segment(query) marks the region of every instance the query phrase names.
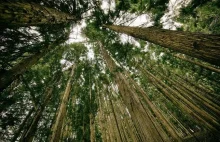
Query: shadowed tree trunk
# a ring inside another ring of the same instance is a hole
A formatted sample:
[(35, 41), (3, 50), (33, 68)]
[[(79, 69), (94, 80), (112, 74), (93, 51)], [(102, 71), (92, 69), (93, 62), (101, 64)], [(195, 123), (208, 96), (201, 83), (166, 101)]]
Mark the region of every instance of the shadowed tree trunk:
[(66, 111), (67, 103), (69, 99), (70, 92), (72, 84), (71, 83), (73, 78), (75, 66), (75, 64), (72, 68), (72, 70), (70, 74), (69, 79), (66, 86), (66, 90), (65, 91), (59, 108), (58, 111), (55, 123), (52, 129), (52, 133), (51, 137), (50, 142), (58, 142), (60, 141), (61, 131), (61, 130), (63, 126), (64, 119), (66, 115)]
[(35, 108), (34, 106), (29, 112), (21, 124), (18, 129), (15, 133), (13, 138), (12, 138), (11, 142), (15, 142), (23, 129), (26, 124), (28, 120), (31, 116), (32, 113), (34, 112)]
[(143, 39), (166, 48), (168, 48), (181, 53), (206, 61), (212, 64), (219, 65), (220, 65), (220, 35), (194, 33), (192, 33), (180, 31), (173, 31), (171, 30), (161, 29), (154, 27), (147, 28), (131, 27), (126, 26), (108, 25), (104, 25), (104, 27), (108, 28), (117, 32), (119, 32), (127, 34), (136, 38)]
[(174, 126), (168, 121), (167, 120), (159, 111), (153, 103), (149, 100), (148, 96), (144, 91), (134, 80), (130, 79), (133, 83), (135, 87), (141, 94), (144, 99), (148, 105), (152, 110), (153, 112), (157, 117), (163, 125), (165, 128), (169, 133), (175, 140), (176, 141), (180, 141), (180, 139), (176, 131), (175, 130)]
[(75, 16), (70, 15), (59, 11), (55, 9), (45, 7), (45, 6), (37, 4), (31, 3), (22, 3), (18, 2), (16, 3), (1, 3), (0, 8), (0, 26), (8, 27), (11, 26), (15, 27), (16, 26), (36, 26), (48, 24), (55, 24), (66, 23), (70, 21), (76, 20)]
[[(163, 141), (166, 139), (163, 139), (155, 126), (152, 122), (149, 116), (150, 115), (146, 113), (138, 97), (137, 98), (137, 94), (132, 90), (130, 85), (128, 81), (127, 83), (126, 77), (122, 74), (123, 73), (117, 72), (115, 74), (115, 82), (117, 83), (118, 87), (118, 89), (121, 95), (124, 102), (128, 109), (132, 119), (138, 129), (138, 132), (142, 132), (143, 133), (141, 136), (143, 140), (148, 141)], [(116, 64), (113, 59), (109, 56), (107, 51), (103, 48), (101, 43), (99, 43), (100, 47), (102, 51), (103, 57), (105, 60), (108, 67), (111, 72), (114, 72), (117, 68)], [(152, 136), (153, 134), (153, 138)]]
[(174, 90), (148, 71), (143, 69), (141, 66), (140, 69), (145, 75), (146, 72), (146, 78), (148, 75), (148, 78), (154, 85), (156, 87), (168, 98), (182, 110), (186, 112), (192, 116), (196, 118), (197, 118), (197, 120), (205, 125), (211, 130), (212, 130), (216, 131), (218, 128), (220, 124), (219, 125), (218, 120), (209, 114), (205, 111), (201, 109), (197, 106), (196, 106), (178, 93), (178, 92)]
[(26, 142), (32, 142), (32, 141), (34, 137), (34, 135), (37, 129), (38, 123), (46, 106), (48, 103), (52, 95), (52, 90), (53, 90), (52, 88), (48, 88), (46, 92), (47, 92), (47, 95), (44, 102), (39, 108), (36, 112), (33, 120), (31, 123), (30, 127), (26, 130), (28, 131), (24, 131), (24, 135), (23, 136), (19, 141), (21, 142), (25, 141)]
[(113, 114), (114, 118), (117, 128), (118, 134), (119, 132), (120, 141), (123, 142), (122, 137), (121, 131), (120, 130), (118, 121), (116, 115), (114, 107), (112, 101), (112, 97), (110, 96), (108, 91), (106, 91), (107, 96), (108, 96), (111, 110)]
[(40, 51), (25, 59), (13, 67), (9, 70), (1, 72), (0, 77), (0, 92), (9, 86), (12, 82), (18, 78), (18, 76), (26, 72), (28, 69), (39, 61), (39, 59), (46, 55), (50, 50), (54, 49), (54, 46), (56, 46), (60, 44), (66, 40), (64, 38), (60, 38), (58, 39), (50, 45), (44, 48)]
[(212, 67), (213, 66), (208, 65), (195, 61), (192, 60), (182, 56), (178, 55), (173, 55), (176, 57), (180, 59), (191, 63), (199, 66), (208, 70), (218, 73), (220, 73), (220, 69)]
[(94, 118), (95, 120), (94, 116), (95, 117), (93, 113), (93, 105), (92, 94), (91, 81), (90, 72), (89, 75), (89, 88), (90, 102), (89, 108), (90, 114), (89, 113), (90, 123), (90, 142), (95, 142), (96, 141), (95, 136), (95, 122)]

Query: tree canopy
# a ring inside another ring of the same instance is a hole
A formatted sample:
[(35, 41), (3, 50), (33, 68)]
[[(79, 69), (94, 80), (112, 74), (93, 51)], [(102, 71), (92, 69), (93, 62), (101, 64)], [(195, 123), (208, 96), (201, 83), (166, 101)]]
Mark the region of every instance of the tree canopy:
[(12, 141), (30, 142), (34, 141), (67, 142), (79, 142), (83, 141), (100, 142), (133, 142), (207, 141), (219, 141), (220, 121), (220, 46), (219, 15), (220, 3), (216, 0), (192, 0), (186, 1), (180, 0), (73, 0), (2, 0), (0, 6), (0, 126), (0, 133), (1, 141), (5, 142)]

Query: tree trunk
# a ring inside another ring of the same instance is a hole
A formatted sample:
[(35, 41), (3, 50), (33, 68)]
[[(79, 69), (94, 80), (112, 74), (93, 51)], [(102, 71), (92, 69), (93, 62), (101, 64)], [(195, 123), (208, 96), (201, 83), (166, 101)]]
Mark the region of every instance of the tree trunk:
[(52, 95), (52, 90), (54, 89), (50, 88), (46, 90), (47, 94), (47, 95), (44, 102), (39, 108), (36, 112), (35, 115), (35, 116), (32, 122), (31, 123), (31, 124), (27, 131), (23, 132), (26, 134), (22, 135), (25, 137), (23, 137), (18, 141), (23, 142), (23, 141), (28, 142), (32, 142), (34, 135), (37, 129), (38, 123), (46, 106), (48, 103)]
[(194, 105), (182, 96), (179, 93), (172, 89), (170, 87), (146, 70), (144, 70), (141, 66), (140, 68), (142, 72), (147, 74), (149, 80), (151, 80), (154, 85), (165, 95), (175, 104), (183, 111), (187, 112), (189, 114), (195, 117), (201, 122), (209, 128), (213, 130), (216, 130), (217, 127), (217, 130), (219, 126), (218, 121), (206, 112), (198, 108), (198, 107)]
[(95, 142), (95, 123), (94, 125), (95, 121), (94, 118), (95, 120), (93, 113), (93, 107), (92, 96), (91, 81), (90, 72), (89, 74), (89, 90), (90, 100), (89, 109), (90, 113), (89, 111), (90, 115), (89, 113), (90, 125), (90, 142)]
[(55, 24), (66, 23), (72, 20), (76, 20), (75, 16), (70, 15), (59, 11), (55, 9), (49, 8), (42, 5), (31, 3), (23, 3), (18, 2), (14, 3), (1, 3), (0, 8), (0, 26), (6, 27), (29, 26), (36, 26), (50, 24)]
[(209, 109), (211, 110), (209, 112), (207, 109), (206, 112), (209, 113), (212, 111), (214, 112), (218, 115), (216, 116), (220, 115), (220, 107), (213, 102), (209, 100), (205, 97), (196, 91), (192, 89), (191, 90), (191, 86), (189, 86), (185, 83), (180, 80), (178, 80), (172, 75), (171, 75), (168, 77), (157, 71), (156, 69), (148, 68), (149, 71), (151, 69), (152, 71), (161, 77), (161, 79), (165, 80), (170, 84), (171, 88), (173, 88), (179, 92), (183, 97), (188, 98), (189, 101), (193, 103), (195, 103), (196, 106), (204, 106)]
[(72, 84), (71, 84), (73, 77), (75, 66), (75, 64), (72, 68), (72, 71), (71, 71), (69, 79), (66, 86), (66, 89), (63, 96), (62, 101), (60, 105), (60, 108), (59, 108), (57, 116), (56, 121), (52, 130), (52, 133), (51, 137), (50, 142), (58, 142), (60, 141), (61, 131), (61, 130), (63, 126), (63, 122), (66, 115), (66, 111), (67, 103), (69, 99), (70, 92)]
[(46, 55), (50, 50), (54, 49), (54, 46), (56, 46), (60, 44), (65, 41), (63, 38), (60, 38), (55, 41), (55, 42), (50, 45), (46, 46), (48, 47), (43, 48), (43, 50), (38, 52), (31, 56), (25, 59), (10, 69), (10, 70), (2, 72), (0, 75), (0, 92), (9, 86), (12, 82), (18, 78), (18, 76), (26, 72), (28, 69), (39, 61), (39, 59)]
[(19, 128), (15, 133), (13, 138), (12, 138), (11, 142), (15, 142), (23, 129), (26, 124), (28, 120), (31, 116), (32, 113), (34, 112), (35, 108), (34, 106), (29, 112), (28, 114), (23, 121), (19, 127)]
[[(116, 116), (114, 106), (113, 108), (112, 98), (109, 94), (108, 90), (106, 93), (109, 99), (110, 107), (113, 114), (114, 118), (117, 128), (119, 134), (120, 140), (122, 142), (123, 142), (122, 137), (121, 131), (120, 130), (118, 121)], [(120, 118), (119, 117), (119, 119), (120, 119)]]
[(180, 59), (191, 63), (199, 66), (208, 70), (218, 73), (220, 73), (220, 69), (212, 67), (213, 66), (208, 65), (195, 61), (192, 60), (182, 56), (178, 55), (173, 55), (176, 57)]
[[(115, 82), (117, 83), (118, 87), (118, 89), (121, 95), (124, 102), (128, 109), (132, 119), (136, 126), (140, 128), (139, 130), (138, 128), (139, 133), (141, 130), (143, 134), (141, 136), (143, 140), (150, 141), (164, 141), (157, 129), (150, 119), (148, 114), (146, 113), (144, 109), (141, 105), (139, 98), (138, 98), (136, 93), (131, 90), (131, 86), (129, 84), (126, 80), (125, 76), (122, 73), (116, 72)], [(102, 51), (103, 56), (105, 60), (110, 71), (112, 72), (117, 68), (116, 64), (113, 59), (109, 56), (107, 51), (102, 47), (101, 43), (99, 43)]]
[(149, 99), (147, 94), (144, 91), (136, 82), (132, 80), (135, 87), (138, 91), (140, 91), (141, 94), (144, 99), (149, 107), (150, 107), (153, 112), (163, 125), (165, 128), (174, 139), (176, 141), (180, 141), (180, 138), (176, 132), (174, 126), (168, 121), (163, 116), (156, 107)]
[(143, 39), (166, 48), (169, 48), (177, 52), (179, 52), (208, 62), (212, 64), (219, 65), (220, 65), (220, 35), (206, 34), (192, 33), (180, 31), (175, 31), (163, 29), (159, 29), (155, 27), (146, 28), (132, 27), (124, 26), (108, 25), (104, 25), (104, 27), (106, 27), (117, 32), (119, 32), (124, 33), (137, 38)]

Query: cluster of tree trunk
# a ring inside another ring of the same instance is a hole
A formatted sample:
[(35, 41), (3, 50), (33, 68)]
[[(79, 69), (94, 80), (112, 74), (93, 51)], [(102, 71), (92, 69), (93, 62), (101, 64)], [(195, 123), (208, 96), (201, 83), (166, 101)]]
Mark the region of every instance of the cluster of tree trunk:
[[(157, 106), (155, 102), (152, 102), (149, 96), (141, 86), (131, 78), (129, 73), (124, 70), (121, 72), (117, 70), (119, 68), (102, 43), (98, 42), (99, 47), (103, 58), (110, 72), (114, 74), (114, 78), (111, 84), (105, 84), (103, 89), (98, 88), (96, 83), (97, 90), (99, 90), (97, 99), (99, 103), (97, 116), (93, 115), (92, 94), (92, 83), (89, 84), (90, 90), (89, 112), (90, 142), (96, 142), (96, 119), (98, 122), (102, 135), (102, 140), (111, 142), (116, 141), (122, 142), (133, 141), (146, 141), (155, 142), (183, 141), (184, 139), (198, 140), (180, 121), (177, 126), (171, 122), (165, 113)], [(174, 73), (173, 76), (168, 77), (148, 66), (144, 69), (143, 65), (138, 65), (137, 68), (146, 79), (166, 98), (181, 110), (181, 112), (185, 112), (192, 120), (194, 119), (200, 125), (205, 125), (205, 128), (210, 131), (219, 132), (220, 124), (219, 118), (220, 114), (219, 100), (215, 100), (216, 94), (189, 81)], [(220, 35), (213, 35), (166, 30), (153, 27), (145, 28), (109, 25), (103, 26), (115, 31), (127, 34), (136, 38), (142, 39), (172, 50), (181, 53), (194, 57), (218, 66), (220, 65)], [(0, 6), (0, 26), (7, 27), (30, 26), (35, 26), (53, 24), (67, 23), (71, 21), (77, 21), (74, 16), (61, 12), (55, 9), (48, 8), (41, 5), (25, 3), (2, 3)], [(58, 38), (56, 41), (17, 64), (9, 70), (0, 71), (0, 91), (6, 88), (21, 75), (25, 73), (29, 68), (35, 64), (44, 56), (56, 46), (64, 42), (67, 38)], [(52, 125), (52, 133), (50, 137), (50, 142), (59, 142), (62, 136), (68, 136), (67, 131), (71, 131), (69, 127), (64, 125), (64, 120), (71, 121), (66, 118), (67, 112), (67, 102), (69, 101), (75, 68), (74, 64), (70, 72), (65, 91), (62, 96), (61, 102), (57, 111), (55, 121)], [(39, 122), (45, 109), (53, 94), (53, 87), (47, 87), (45, 94), (45, 98), (42, 104), (37, 107), (37, 103), (35, 103), (35, 108), (31, 109), (23, 121), (21, 125), (13, 137), (12, 141), (16, 141), (28, 120), (35, 110), (32, 120), (21, 136), (20, 141), (32, 142)], [(215, 72), (220, 73), (219, 69), (176, 55), (176, 57)], [(176, 121), (178, 121), (177, 117), (171, 114), (170, 117)], [(83, 122), (83, 138), (85, 134), (85, 128)], [(113, 87), (109, 88), (110, 85), (119, 87), (117, 89)]]

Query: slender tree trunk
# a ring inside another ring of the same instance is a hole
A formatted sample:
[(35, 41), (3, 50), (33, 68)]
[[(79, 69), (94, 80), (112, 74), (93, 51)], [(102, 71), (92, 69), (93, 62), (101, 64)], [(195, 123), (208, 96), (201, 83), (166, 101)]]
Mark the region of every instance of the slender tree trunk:
[(113, 106), (112, 99), (111, 101), (112, 97), (108, 94), (110, 93), (108, 91), (107, 94), (109, 99), (110, 107), (112, 111), (114, 118), (117, 128), (119, 134), (120, 140), (122, 142), (123, 142), (122, 136), (119, 126), (118, 121), (116, 116), (114, 107)]
[(192, 33), (180, 31), (175, 31), (163, 29), (159, 29), (155, 27), (144, 28), (134, 27), (123, 26), (109, 25), (104, 25), (104, 27), (106, 27), (117, 32), (119, 32), (124, 33), (137, 38), (143, 39), (166, 48), (169, 48), (177, 52), (179, 52), (208, 62), (212, 64), (219, 65), (220, 65), (220, 35), (204, 34)]
[[(208, 108), (212, 111), (219, 115), (220, 115), (220, 107), (213, 102), (207, 99), (207, 98), (200, 94), (195, 91), (196, 90), (191, 89), (191, 86), (186, 86), (186, 83), (182, 82), (179, 82), (182, 80), (177, 80), (175, 77), (174, 79), (172, 74), (170, 77), (167, 77), (162, 74), (156, 70), (151, 68), (152, 72), (153, 72), (160, 76), (163, 80), (165, 80), (170, 83), (170, 86), (179, 92), (183, 97), (188, 98), (189, 101), (193, 103), (194, 103), (197, 107), (199, 102), (199, 105), (204, 106)], [(207, 111), (205, 112), (209, 113), (211, 112)]]
[(75, 16), (70, 15), (59, 11), (55, 9), (49, 8), (42, 5), (31, 3), (23, 3), (19, 2), (13, 3), (14, 2), (8, 3), (3, 2), (0, 6), (0, 27), (2, 26), (6, 27), (13, 26), (11, 27), (24, 26), (36, 26), (50, 24), (55, 24), (66, 23), (70, 21), (76, 20)]
[(33, 107), (29, 112), (28, 114), (23, 121), (19, 127), (19, 129), (15, 132), (14, 136), (11, 141), (11, 142), (15, 142), (23, 129), (26, 124), (28, 120), (31, 116), (35, 109), (35, 107)]
[[(140, 127), (141, 128), (137, 130), (140, 131), (140, 130), (143, 132), (142, 139), (148, 141), (163, 141), (163, 140), (156, 127), (155, 126), (151, 121), (148, 114), (147, 115), (144, 109), (141, 105), (139, 98), (138, 98), (136, 93), (134, 93), (129, 84), (126, 80), (123, 74), (122, 74), (118, 72), (116, 74), (115, 82), (117, 83), (119, 91), (121, 95), (124, 102), (128, 109), (132, 119), (136, 126)], [(102, 52), (103, 56), (106, 61), (108, 67), (111, 72), (113, 72), (117, 67), (114, 61), (108, 54), (106, 50), (105, 51), (101, 44), (102, 43), (99, 43), (102, 50)]]
[(126, 109), (125, 111), (125, 105), (123, 108), (121, 103), (124, 103), (120, 100), (122, 99), (119, 99), (118, 106), (118, 108), (117, 106), (119, 112), (118, 113), (123, 115), (123, 120), (119, 121), (122, 123), (122, 127), (126, 129), (125, 130), (127, 133), (130, 138), (131, 136), (131, 138), (133, 142), (138, 141), (137, 138), (138, 140), (137, 136), (138, 137), (132, 123), (130, 122), (131, 120), (127, 114), (125, 113)]
[(47, 95), (44, 102), (39, 108), (36, 112), (33, 120), (31, 123), (31, 124), (27, 131), (23, 132), (25, 133), (21, 139), (20, 138), (20, 142), (24, 142), (22, 141), (28, 142), (32, 142), (34, 135), (37, 129), (38, 123), (46, 106), (48, 103), (52, 95), (52, 90), (54, 89), (50, 88), (46, 91), (47, 93)]
[(208, 99), (209, 99), (214, 102), (218, 105), (220, 105), (220, 103), (219, 99), (215, 99), (218, 97), (218, 94), (216, 94), (212, 91), (214, 90), (210, 90), (206, 87), (198, 85), (198, 84), (191, 81), (190, 80), (179, 75), (174, 73), (175, 76), (179, 79), (188, 84), (192, 87), (198, 92), (202, 95), (203, 95)]
[(218, 121), (209, 114), (206, 112), (200, 109), (196, 106), (194, 105), (185, 98), (179, 94), (179, 93), (172, 89), (167, 85), (163, 82), (157, 78), (149, 72), (147, 70), (143, 70), (143, 68), (141, 68), (142, 72), (146, 73), (148, 76), (148, 77), (152, 82), (155, 86), (156, 87), (161, 91), (175, 104), (184, 111), (185, 111), (189, 114), (195, 117), (205, 125), (209, 128), (213, 130), (217, 130), (215, 129), (218, 128), (219, 124)]
[(168, 121), (163, 116), (156, 107), (149, 99), (147, 96), (148, 96), (143, 90), (136, 82), (132, 80), (135, 87), (142, 95), (142, 96), (146, 102), (153, 112), (157, 117), (163, 125), (165, 128), (174, 139), (176, 141), (180, 141), (180, 138), (176, 132), (175, 129), (172, 124)]
[(91, 80), (90, 73), (89, 74), (89, 93), (90, 97), (89, 95), (90, 99), (89, 109), (90, 113), (89, 111), (90, 115), (89, 113), (90, 123), (90, 142), (95, 142), (95, 130), (94, 126), (95, 126), (94, 122), (93, 107), (92, 97), (92, 93), (91, 90), (92, 92), (91, 86), (92, 88), (91, 84)]
[(67, 103), (68, 102), (71, 89), (72, 83), (71, 85), (72, 81), (75, 67), (75, 64), (72, 68), (72, 71), (71, 71), (69, 79), (66, 86), (66, 89), (63, 96), (62, 101), (60, 105), (60, 108), (59, 108), (57, 116), (56, 121), (53, 128), (51, 137), (50, 142), (58, 142), (60, 141), (61, 131), (61, 130), (63, 126), (63, 122), (66, 115), (66, 111)]
[(34, 106), (35, 110), (37, 110), (37, 106), (38, 102), (36, 98), (34, 93), (29, 85), (29, 84), (23, 76), (21, 76), (22, 80), (22, 81), (27, 89), (30, 93), (31, 99)]
[(6, 88), (15, 80), (22, 74), (26, 72), (28, 69), (39, 61), (39, 59), (46, 55), (47, 53), (53, 49), (54, 49), (54, 46), (56, 46), (60, 44), (66, 40), (62, 38), (59, 38), (53, 43), (52, 44), (47, 46), (48, 47), (43, 48), (43, 50), (38, 52), (31, 56), (25, 59), (10, 69), (10, 70), (2, 72), (0, 75), (0, 92)]
[(192, 60), (182, 56), (178, 55), (173, 55), (176, 57), (180, 59), (191, 63), (199, 66), (208, 70), (218, 73), (220, 73), (220, 69), (212, 67), (213, 66), (208, 65), (195, 61)]

